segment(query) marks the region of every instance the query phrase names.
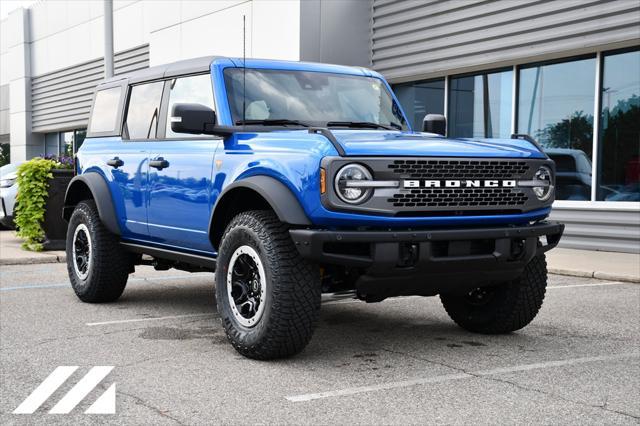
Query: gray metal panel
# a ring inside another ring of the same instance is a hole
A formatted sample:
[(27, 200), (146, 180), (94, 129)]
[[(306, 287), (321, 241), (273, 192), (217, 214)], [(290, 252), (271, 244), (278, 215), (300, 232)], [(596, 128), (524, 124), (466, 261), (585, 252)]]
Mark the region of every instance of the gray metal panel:
[(399, 1), (373, 0), (372, 67), (394, 82), (468, 69), (518, 62), (524, 59), (565, 54), (617, 43), (640, 44), (640, 2), (633, 0), (604, 1), (600, 0), (565, 0), (561, 1), (533, 0), (522, 1), (504, 0), (487, 1), (475, 0), (428, 1), (420, 0), (403, 0)]
[[(96, 86), (102, 82), (104, 77), (104, 61), (102, 58), (32, 78), (32, 132), (45, 132), (58, 131), (79, 128), (87, 126), (94, 91)], [(120, 52), (115, 55), (115, 71), (117, 75), (148, 69), (149, 63), (149, 46), (146, 45)]]
[(372, 0), (306, 0), (300, 2), (300, 60), (305, 61), (310, 61), (355, 66), (370, 67), (371, 20)]
[(4, 85), (0, 86), (0, 135), (8, 135), (10, 132), (10, 121), (9, 117), (10, 111), (10, 103), (9, 98), (10, 88), (8, 83)]
[(622, 211), (614, 209), (603, 208), (593, 209), (562, 207), (555, 207), (550, 217), (566, 224), (565, 232), (560, 244), (561, 247), (594, 250), (640, 253), (640, 214), (639, 210), (631, 211)]

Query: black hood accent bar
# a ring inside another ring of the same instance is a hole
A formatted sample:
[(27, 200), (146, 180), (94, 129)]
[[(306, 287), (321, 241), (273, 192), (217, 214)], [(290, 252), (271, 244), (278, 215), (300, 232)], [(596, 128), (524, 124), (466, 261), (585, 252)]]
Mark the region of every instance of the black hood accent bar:
[(345, 157), (346, 153), (343, 147), (337, 140), (331, 130), (325, 127), (310, 127), (307, 131), (311, 134), (321, 134), (329, 140), (341, 157)]

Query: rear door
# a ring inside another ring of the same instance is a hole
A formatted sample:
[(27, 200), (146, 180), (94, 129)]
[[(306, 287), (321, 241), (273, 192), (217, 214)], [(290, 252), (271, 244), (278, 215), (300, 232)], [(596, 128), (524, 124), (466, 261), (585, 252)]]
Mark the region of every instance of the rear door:
[(211, 195), (214, 158), (214, 153), (222, 138), (205, 135), (179, 134), (171, 131), (170, 118), (172, 107), (175, 103), (198, 103), (215, 110), (211, 74), (201, 74), (174, 78), (165, 82), (164, 93), (158, 138), (150, 148), (148, 225), (151, 238), (157, 243), (212, 254), (213, 250), (208, 237), (208, 227), (211, 214)]

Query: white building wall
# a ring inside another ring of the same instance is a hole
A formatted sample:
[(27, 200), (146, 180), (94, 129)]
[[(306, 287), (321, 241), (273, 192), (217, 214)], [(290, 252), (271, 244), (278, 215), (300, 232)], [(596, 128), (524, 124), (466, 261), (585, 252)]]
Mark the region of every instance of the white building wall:
[[(243, 27), (242, 16), (246, 15), (246, 53), (248, 57), (258, 57), (299, 60), (300, 0), (220, 0), (216, 1), (186, 0), (147, 1), (143, 0), (114, 0), (114, 50), (118, 52), (146, 44), (150, 45), (150, 66), (183, 59), (214, 54), (233, 56), (242, 56), (243, 46), (242, 39)], [(34, 5), (31, 9), (31, 75), (37, 76), (98, 58), (103, 56), (104, 30), (102, 1), (72, 1), (50, 0)]]
[(173, 61), (208, 55), (234, 56), (239, 57), (243, 55), (243, 16), (245, 17), (246, 35), (246, 57), (277, 59), (299, 60), (300, 42), (300, 0), (255, 0), (251, 1), (229, 0), (211, 2), (189, 1), (170, 1), (158, 3), (158, 7), (152, 12), (157, 18), (151, 19), (150, 36), (150, 62), (152, 66)]

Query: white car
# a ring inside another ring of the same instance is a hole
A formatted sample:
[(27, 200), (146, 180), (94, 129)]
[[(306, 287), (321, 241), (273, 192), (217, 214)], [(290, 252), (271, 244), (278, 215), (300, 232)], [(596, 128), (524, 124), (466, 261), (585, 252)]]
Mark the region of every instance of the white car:
[(13, 222), (15, 201), (18, 189), (17, 181), (17, 170), (20, 163), (13, 163), (0, 167), (0, 223), (3, 227), (14, 228), (14, 224)]

